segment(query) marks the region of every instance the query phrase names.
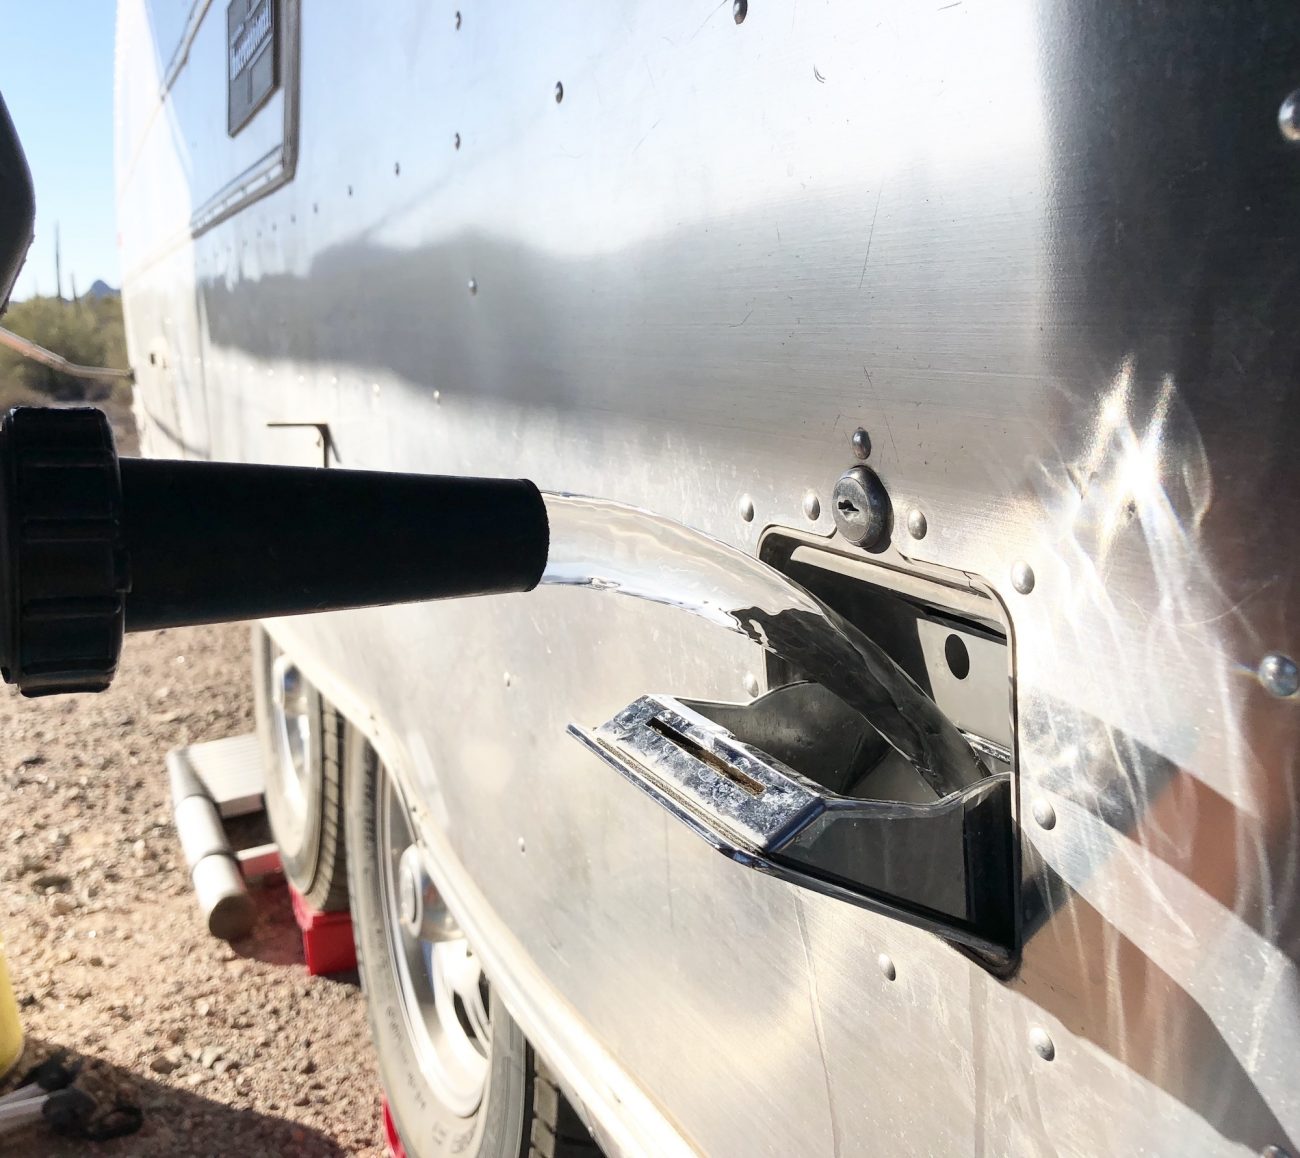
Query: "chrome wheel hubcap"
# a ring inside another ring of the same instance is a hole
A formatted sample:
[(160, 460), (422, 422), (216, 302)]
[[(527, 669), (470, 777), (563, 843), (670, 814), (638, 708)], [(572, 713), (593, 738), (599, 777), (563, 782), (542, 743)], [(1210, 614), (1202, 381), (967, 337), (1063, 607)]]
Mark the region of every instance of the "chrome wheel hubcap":
[(407, 808), (391, 778), (381, 769), (379, 828), (381, 867), (380, 879), (389, 956), (398, 985), (401, 1013), (421, 1071), (432, 1092), (454, 1112), (467, 1118), (479, 1108), (485, 1090), (490, 1062), (491, 1034), (487, 986), (478, 960), (448, 911), (430, 877)]

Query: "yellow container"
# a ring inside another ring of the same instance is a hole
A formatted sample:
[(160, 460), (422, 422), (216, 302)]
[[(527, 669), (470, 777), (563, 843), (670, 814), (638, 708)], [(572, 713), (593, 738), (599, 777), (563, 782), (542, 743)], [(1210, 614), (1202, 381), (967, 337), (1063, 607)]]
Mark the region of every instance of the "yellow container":
[(22, 1053), (23, 1037), (17, 1004), (9, 978), (3, 950), (3, 942), (0, 940), (0, 1078), (6, 1075), (14, 1066)]

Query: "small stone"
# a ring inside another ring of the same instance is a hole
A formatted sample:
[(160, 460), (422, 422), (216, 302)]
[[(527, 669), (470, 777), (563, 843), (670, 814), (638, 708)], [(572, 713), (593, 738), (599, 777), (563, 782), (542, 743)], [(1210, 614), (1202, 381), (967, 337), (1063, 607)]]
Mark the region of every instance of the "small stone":
[(104, 961), (102, 957), (96, 954), (95, 954), (88, 957), (87, 961), (88, 965), (98, 968), (104, 966)]
[(239, 1064), (236, 1059), (226, 1058), (220, 1058), (214, 1062), (212, 1069), (219, 1074), (224, 1074), (230, 1070), (237, 1068)]
[(50, 905), (50, 912), (56, 916), (65, 916), (77, 910), (77, 902), (71, 897), (65, 894), (60, 893), (54, 895)]
[(201, 1016), (209, 1016), (211, 1012), (211, 1004), (205, 1000), (201, 1000), (196, 1005), (196, 1012)]
[(155, 1072), (161, 1074), (169, 1074), (175, 1071), (182, 1064), (183, 1060), (179, 1050), (167, 1050), (152, 1057), (149, 1063), (151, 1069)]
[(202, 1048), (199, 1059), (200, 1063), (204, 1068), (211, 1069), (214, 1065), (224, 1054), (224, 1049), (220, 1046), (210, 1045)]
[(54, 873), (46, 873), (32, 879), (32, 887), (39, 892), (44, 892), (48, 890), (63, 892), (68, 890), (71, 885), (71, 878), (64, 874)]
[(132, 843), (132, 854), (135, 859), (142, 861), (150, 858), (150, 850), (144, 839), (138, 839)]
[(196, 1086), (208, 1080), (209, 1075), (201, 1070), (188, 1075), (185, 1080), (189, 1086)]
[(175, 1045), (179, 1043), (183, 1040), (183, 1032), (181, 1028), (177, 1026), (172, 1026), (167, 1029), (164, 1035), (168, 1041)]
[(305, 1075), (309, 1075), (315, 1072), (317, 1067), (313, 1059), (307, 1058), (298, 1065), (298, 1072)]

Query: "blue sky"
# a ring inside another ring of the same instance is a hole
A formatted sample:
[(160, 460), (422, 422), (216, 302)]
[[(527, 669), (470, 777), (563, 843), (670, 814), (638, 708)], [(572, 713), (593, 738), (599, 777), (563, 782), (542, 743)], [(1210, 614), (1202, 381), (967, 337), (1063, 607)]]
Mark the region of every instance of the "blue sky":
[(115, 5), (113, 0), (0, 0), (0, 89), (24, 146), (36, 189), (36, 237), (12, 296), (18, 301), (34, 293), (53, 294), (55, 281), (54, 232), (59, 225), (64, 295), (70, 294), (72, 276), (80, 293), (98, 277), (116, 288), (120, 283), (115, 218), (113, 160), (113, 80)]

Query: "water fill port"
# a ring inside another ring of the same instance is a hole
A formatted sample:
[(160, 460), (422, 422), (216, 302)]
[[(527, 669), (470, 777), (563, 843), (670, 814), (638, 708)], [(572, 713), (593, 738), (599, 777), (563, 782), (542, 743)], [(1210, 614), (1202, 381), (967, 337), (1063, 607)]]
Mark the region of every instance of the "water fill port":
[(569, 725), (571, 736), (713, 846), (741, 865), (935, 932), (1000, 968), (1013, 961), (1016, 949), (1015, 864), (1008, 650), (997, 604), (961, 580), (952, 584), (887, 571), (794, 538), (767, 536), (763, 562), (651, 514), (589, 500), (547, 498), (555, 544), (545, 581), (662, 603), (748, 637), (765, 650), (768, 691), (745, 703), (704, 702), (667, 694), (646, 694), (597, 727)]

